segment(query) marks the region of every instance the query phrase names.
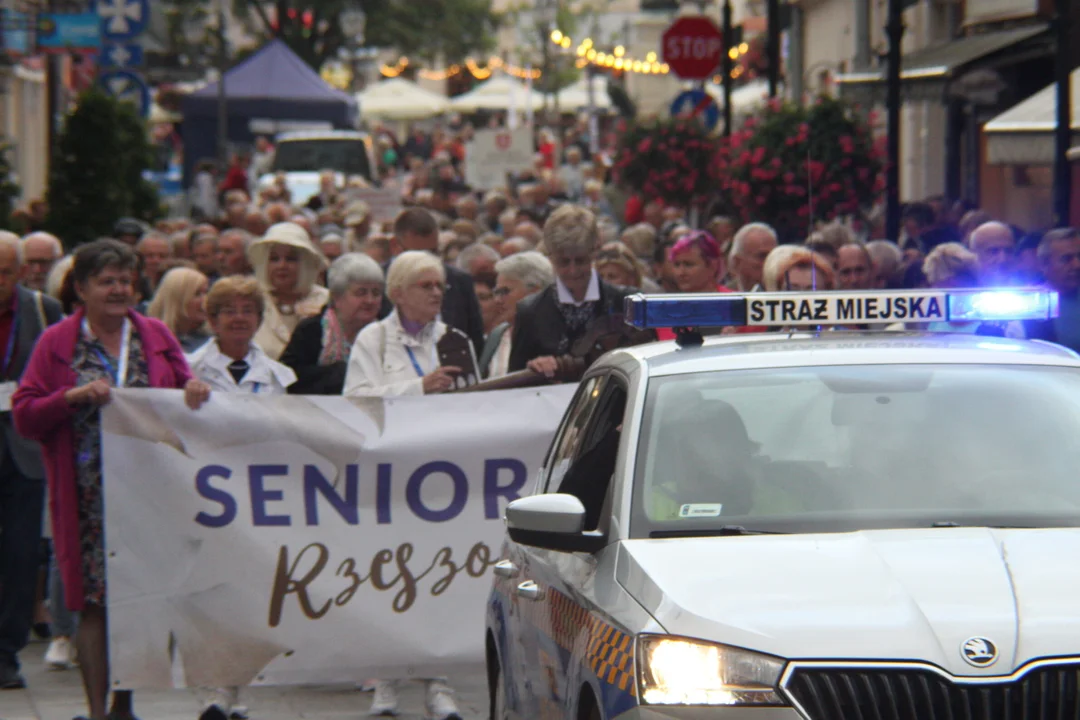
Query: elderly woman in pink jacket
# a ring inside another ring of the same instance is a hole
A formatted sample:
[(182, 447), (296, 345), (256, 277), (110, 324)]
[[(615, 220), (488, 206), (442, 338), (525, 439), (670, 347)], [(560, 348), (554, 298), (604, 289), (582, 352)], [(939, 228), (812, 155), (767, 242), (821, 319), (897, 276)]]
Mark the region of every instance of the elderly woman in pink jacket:
[(91, 720), (123, 720), (133, 718), (131, 691), (116, 691), (108, 711), (109, 676), (105, 604), (105, 570), (100, 419), (100, 407), (108, 403), (112, 388), (184, 388), (187, 405), (197, 409), (208, 399), (210, 388), (192, 376), (178, 342), (165, 325), (156, 319), (143, 317), (132, 310), (138, 259), (131, 248), (115, 240), (99, 240), (77, 249), (72, 270), (75, 287), (82, 307), (72, 316), (48, 328), (39, 339), (13, 399), (13, 418), (18, 433), (43, 445), (56, 556), (63, 580), (68, 608), (82, 613), (76, 643)]

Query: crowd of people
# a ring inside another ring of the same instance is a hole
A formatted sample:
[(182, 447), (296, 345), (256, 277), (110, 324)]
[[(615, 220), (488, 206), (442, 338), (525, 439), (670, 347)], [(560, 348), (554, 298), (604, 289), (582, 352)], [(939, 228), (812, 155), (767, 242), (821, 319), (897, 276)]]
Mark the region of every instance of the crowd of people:
[[(99, 410), (114, 388), (180, 388), (194, 413), (215, 393), (312, 394), (379, 397), (453, 392), (465, 375), (491, 380), (522, 371), (552, 377), (597, 320), (617, 315), (627, 294), (1044, 285), (1060, 292), (1060, 317), (1053, 321), (1001, 328), (961, 323), (928, 329), (1041, 338), (1080, 351), (1080, 234), (1068, 227), (1027, 235), (974, 209), (950, 206), (939, 198), (905, 207), (903, 237), (883, 240), (874, 224), (828, 223), (800, 241), (782, 243), (769, 224), (711, 217), (695, 230), (685, 210), (651, 198), (612, 192), (604, 157), (590, 154), (582, 137), (568, 139), (560, 156), (542, 140), (535, 171), (512, 186), (478, 193), (466, 186), (453, 140), (418, 136), (400, 150), (402, 212), (382, 219), (326, 172), (320, 193), (297, 207), (283, 185), (223, 188), (217, 213), (200, 219), (170, 218), (149, 226), (128, 218), (118, 223), (110, 237), (65, 252), (64, 240), (39, 231), (22, 237), (0, 232), (0, 347), (5, 347), (0, 403), (4, 434), (0, 494), (0, 688), (23, 687), (18, 661), (32, 630), (51, 639), (45, 663), (55, 669), (81, 668), (92, 720), (133, 718), (130, 692), (109, 692), (102, 509)], [(207, 688), (204, 720), (243, 716), (235, 688)], [(453, 691), (444, 677), (427, 680), (427, 711), (435, 718), (457, 717)], [(394, 683), (372, 680), (374, 714), (395, 714), (399, 708)], [(448, 335), (467, 349), (446, 363)], [(40, 549), (42, 534), (51, 539), (44, 566)]]

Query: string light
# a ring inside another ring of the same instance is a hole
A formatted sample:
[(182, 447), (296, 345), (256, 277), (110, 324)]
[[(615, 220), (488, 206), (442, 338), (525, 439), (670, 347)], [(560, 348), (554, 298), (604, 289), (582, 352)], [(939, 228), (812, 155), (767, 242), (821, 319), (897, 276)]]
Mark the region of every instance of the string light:
[[(498, 56), (493, 56), (488, 59), (486, 68), (482, 66), (472, 58), (466, 58), (464, 65), (455, 64), (443, 70), (422, 69), (417, 72), (418, 76), (425, 80), (444, 81), (461, 73), (466, 70), (478, 80), (482, 81), (490, 78), (494, 70), (502, 69), (511, 75), (520, 79), (539, 79), (543, 72), (539, 69), (531, 69), (510, 64)], [(382, 75), (388, 78), (398, 77), (409, 65), (408, 58), (403, 57), (394, 65), (381, 65), (380, 70)]]
[[(593, 39), (586, 37), (576, 48), (577, 60), (574, 65), (580, 69), (589, 64), (621, 71), (642, 74), (666, 74), (670, 72), (670, 68), (665, 64), (658, 64), (657, 54), (651, 51), (646, 54), (645, 60), (637, 59), (626, 56), (626, 48), (621, 45), (614, 47), (611, 53), (596, 50)], [(573, 42), (569, 35), (560, 31), (552, 31), (551, 38), (553, 43), (565, 49), (569, 49)]]
[(393, 67), (385, 64), (380, 67), (380, 70), (383, 76), (390, 78), (398, 77), (406, 68), (409, 64), (409, 58), (402, 56)]

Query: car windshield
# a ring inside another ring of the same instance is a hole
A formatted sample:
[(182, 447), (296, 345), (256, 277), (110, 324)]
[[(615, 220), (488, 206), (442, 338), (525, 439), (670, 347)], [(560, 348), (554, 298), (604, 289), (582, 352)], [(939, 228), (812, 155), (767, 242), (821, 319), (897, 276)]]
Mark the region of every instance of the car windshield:
[(362, 139), (329, 139), (292, 140), (280, 142), (275, 151), (272, 169), (276, 172), (319, 172), (325, 170), (331, 170), (351, 176), (358, 175), (371, 179), (366, 146)]
[(650, 379), (637, 461), (631, 533), (635, 538), (749, 532), (838, 532), (864, 529), (951, 526), (1031, 527), (1080, 526), (1080, 371), (1057, 367), (926, 365), (812, 367), (708, 372)]

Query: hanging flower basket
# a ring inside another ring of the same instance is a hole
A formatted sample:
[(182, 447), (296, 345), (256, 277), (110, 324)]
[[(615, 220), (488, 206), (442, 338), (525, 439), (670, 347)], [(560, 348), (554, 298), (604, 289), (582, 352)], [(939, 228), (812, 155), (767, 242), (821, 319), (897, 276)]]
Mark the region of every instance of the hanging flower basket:
[(658, 198), (672, 205), (686, 208), (703, 206), (719, 189), (713, 167), (720, 142), (711, 136), (699, 122), (685, 118), (646, 125), (634, 125), (622, 134), (614, 166), (618, 174), (629, 187), (649, 199)]
[(878, 201), (884, 189), (884, 156), (882, 144), (874, 142), (870, 129), (872, 120), (860, 115), (854, 106), (835, 98), (822, 97), (807, 108), (773, 101), (760, 116), (750, 118), (720, 151), (715, 161), (722, 192), (730, 209), (742, 222), (762, 221), (775, 227), (783, 240), (805, 239), (815, 223), (867, 211)]

